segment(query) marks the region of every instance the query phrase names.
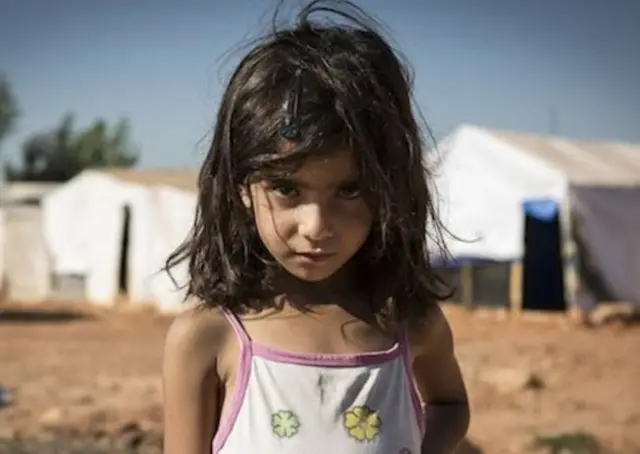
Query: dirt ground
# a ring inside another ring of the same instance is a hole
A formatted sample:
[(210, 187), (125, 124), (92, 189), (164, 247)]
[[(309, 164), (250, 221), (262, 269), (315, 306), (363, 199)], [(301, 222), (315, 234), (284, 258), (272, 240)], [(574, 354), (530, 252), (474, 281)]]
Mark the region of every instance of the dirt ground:
[[(640, 327), (619, 322), (593, 328), (579, 327), (565, 317), (558, 316), (509, 318), (497, 311), (479, 310), (471, 313), (452, 307), (445, 307), (456, 337), (458, 352), (472, 400), (472, 422), (467, 443), (459, 453), (509, 454), (535, 452), (559, 454), (610, 452), (625, 454), (640, 453)], [(0, 384), (14, 396), (14, 402), (0, 409), (0, 454), (9, 453), (160, 453), (162, 423), (160, 371), (163, 339), (171, 318), (154, 314), (94, 310), (82, 313), (61, 308), (37, 306), (28, 309), (0, 306)]]

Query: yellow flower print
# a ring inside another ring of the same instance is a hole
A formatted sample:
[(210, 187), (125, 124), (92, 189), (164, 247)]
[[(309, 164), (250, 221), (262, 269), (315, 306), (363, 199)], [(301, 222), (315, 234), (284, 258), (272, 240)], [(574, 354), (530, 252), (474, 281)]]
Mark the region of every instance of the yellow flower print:
[(345, 428), (351, 437), (359, 441), (370, 441), (375, 439), (378, 435), (382, 422), (377, 412), (366, 406), (356, 406), (344, 413), (343, 422)]
[(274, 434), (281, 438), (290, 438), (297, 434), (300, 427), (300, 423), (296, 415), (292, 411), (286, 410), (282, 410), (272, 414), (271, 423)]

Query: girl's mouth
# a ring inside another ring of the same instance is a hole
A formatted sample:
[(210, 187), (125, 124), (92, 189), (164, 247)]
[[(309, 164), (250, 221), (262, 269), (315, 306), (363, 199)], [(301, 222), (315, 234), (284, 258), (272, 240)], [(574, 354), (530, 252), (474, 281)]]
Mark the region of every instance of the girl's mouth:
[(297, 256), (304, 261), (309, 262), (316, 263), (325, 261), (334, 256), (335, 254), (330, 253), (318, 252), (305, 252), (303, 253), (296, 253)]

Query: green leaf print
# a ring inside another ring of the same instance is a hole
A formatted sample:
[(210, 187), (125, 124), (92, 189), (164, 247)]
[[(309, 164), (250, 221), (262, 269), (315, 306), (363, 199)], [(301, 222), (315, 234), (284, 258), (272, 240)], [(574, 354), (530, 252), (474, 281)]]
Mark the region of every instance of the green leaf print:
[(281, 438), (290, 438), (297, 434), (300, 427), (300, 423), (297, 416), (292, 411), (286, 410), (282, 410), (272, 414), (271, 419), (271, 423), (274, 434)]

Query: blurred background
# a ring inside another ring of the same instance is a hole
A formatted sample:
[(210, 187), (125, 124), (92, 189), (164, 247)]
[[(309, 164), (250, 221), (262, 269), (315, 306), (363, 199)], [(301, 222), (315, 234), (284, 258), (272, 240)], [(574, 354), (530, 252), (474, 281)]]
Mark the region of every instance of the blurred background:
[[(438, 144), (428, 154), (452, 258), (434, 255), (440, 274), (458, 289), (444, 307), (452, 325), (472, 401), (472, 425), (461, 453), (640, 453), (640, 359), (633, 353), (639, 345), (640, 265), (640, 4), (637, 0), (599, 1), (473, 1), (361, 0), (355, 2), (378, 17), (415, 70), (415, 97)], [(239, 46), (267, 29), (275, 1), (184, 2), (170, 1), (5, 0), (0, 5), (0, 277), (0, 453), (44, 453), (161, 452), (162, 408), (160, 367), (164, 335), (184, 296), (159, 269), (168, 253), (186, 236), (194, 214), (197, 171), (206, 149), (224, 83), (244, 51)], [(183, 283), (186, 270), (176, 269), (176, 278)]]

